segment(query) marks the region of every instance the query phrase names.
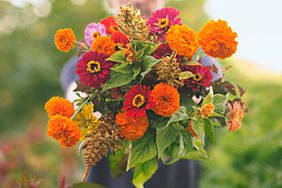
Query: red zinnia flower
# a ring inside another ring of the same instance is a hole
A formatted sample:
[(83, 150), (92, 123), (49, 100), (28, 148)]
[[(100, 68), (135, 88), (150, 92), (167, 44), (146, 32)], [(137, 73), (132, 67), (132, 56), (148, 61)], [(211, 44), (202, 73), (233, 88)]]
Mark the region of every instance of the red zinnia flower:
[(126, 35), (125, 36), (122, 32), (118, 31), (113, 33), (112, 32), (111, 38), (115, 43), (116, 45), (114, 46), (119, 47), (119, 46), (121, 47), (125, 47), (125, 45), (129, 43), (129, 41)]
[(124, 98), (125, 98), (123, 109), (124, 110), (126, 111), (127, 116), (136, 118), (146, 116), (146, 110), (148, 110), (152, 108), (155, 104), (151, 95), (150, 87), (145, 85), (135, 85), (127, 92)]
[(183, 65), (185, 66), (181, 66), (181, 70), (184, 71), (189, 71), (193, 73), (194, 75), (194, 77), (186, 79), (184, 83), (189, 87), (198, 86), (209, 87), (212, 79), (212, 75), (210, 69), (201, 65), (193, 66), (189, 66)]
[(106, 28), (107, 35), (108, 34), (112, 34), (114, 32), (119, 31), (118, 25), (115, 21), (113, 16), (109, 16), (105, 18), (100, 21), (100, 23), (104, 25)]
[[(168, 43), (161, 43), (158, 47), (154, 52), (154, 53), (151, 55), (157, 59), (162, 59), (163, 57), (170, 56), (172, 53), (173, 52), (171, 48), (170, 48)], [(182, 60), (182, 56), (178, 55), (177, 54), (176, 58), (178, 62), (181, 62)]]
[(105, 60), (109, 57), (108, 56), (104, 54), (91, 51), (85, 54), (80, 60), (77, 65), (76, 72), (79, 76), (80, 80), (83, 84), (97, 88), (104, 84), (110, 77), (109, 72), (110, 74), (110, 69), (113, 65), (112, 62)]

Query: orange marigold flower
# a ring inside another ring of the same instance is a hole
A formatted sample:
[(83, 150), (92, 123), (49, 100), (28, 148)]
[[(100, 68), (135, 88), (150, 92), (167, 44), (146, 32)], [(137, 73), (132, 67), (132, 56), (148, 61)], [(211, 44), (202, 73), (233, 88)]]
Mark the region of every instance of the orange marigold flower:
[(185, 25), (175, 25), (171, 27), (170, 28), (166, 34), (166, 39), (169, 45), (172, 50), (176, 50), (179, 55), (185, 56), (189, 58), (193, 56), (197, 51), (199, 46), (196, 32)]
[(60, 115), (56, 115), (52, 117), (51, 118), (48, 123), (48, 135), (53, 138), (57, 140), (62, 146), (67, 147), (71, 147), (77, 144), (77, 143), (80, 139), (80, 130), (76, 123), (71, 120), (70, 118)]
[(152, 91), (151, 95), (153, 96), (154, 100), (156, 105), (152, 109), (155, 113), (162, 116), (167, 117), (173, 114), (180, 109), (180, 96), (176, 88), (173, 87), (168, 84), (162, 83), (160, 83), (156, 85)]
[(239, 129), (240, 128), (242, 124), (242, 120), (244, 116), (245, 106), (242, 102), (238, 101), (233, 101), (235, 102), (229, 102), (228, 104), (228, 108), (229, 112), (227, 114), (228, 119), (227, 122), (230, 125), (229, 130), (230, 131), (235, 131)]
[(64, 28), (66, 29), (61, 29), (57, 30), (56, 34), (55, 35), (55, 44), (58, 50), (65, 52), (69, 52), (70, 50), (74, 48), (74, 45), (76, 41), (76, 37), (72, 29), (68, 28)]
[(200, 31), (198, 35), (199, 44), (200, 44), (204, 52), (209, 55), (216, 58), (220, 58), (223, 59), (229, 57), (235, 53), (237, 49), (237, 45), (239, 43), (235, 41), (236, 36), (237, 38), (237, 33), (232, 31), (233, 30), (229, 27), (227, 22), (222, 20), (214, 21), (215, 20), (210, 20)]
[(48, 117), (51, 117), (55, 115), (60, 115), (65, 116), (70, 118), (74, 113), (75, 112), (73, 104), (71, 102), (64, 98), (60, 97), (56, 96), (58, 97), (53, 97), (51, 98), (46, 102), (44, 107), (48, 114)]
[(209, 104), (205, 104), (202, 108), (201, 111), (202, 109), (202, 118), (210, 117), (213, 113), (214, 111), (214, 105), (211, 103), (207, 103)]
[(102, 53), (106, 55), (112, 55), (115, 51), (115, 44), (113, 40), (112, 41), (111, 37), (105, 36), (100, 36), (98, 37), (97, 37), (95, 41), (92, 43), (92, 47), (91, 47), (93, 51), (100, 53)]
[(149, 123), (148, 120), (147, 116), (140, 117), (136, 118), (131, 117), (133, 118), (127, 116), (125, 111), (118, 113), (116, 116), (115, 122), (121, 127), (120, 136), (125, 137), (126, 140), (136, 140), (143, 137), (148, 128)]

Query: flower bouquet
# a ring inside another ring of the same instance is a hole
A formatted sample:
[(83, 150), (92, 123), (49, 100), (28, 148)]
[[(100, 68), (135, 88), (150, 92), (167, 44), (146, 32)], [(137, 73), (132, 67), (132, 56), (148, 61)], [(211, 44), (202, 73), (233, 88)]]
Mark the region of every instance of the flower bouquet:
[(115, 16), (110, 16), (97, 23), (91, 23), (85, 27), (84, 41), (77, 41), (72, 29), (59, 29), (55, 35), (55, 43), (59, 51), (67, 52), (78, 45), (78, 60), (75, 71), (78, 76), (76, 92), (78, 98), (71, 102), (61, 97), (53, 97), (46, 102), (45, 107), (50, 119), (48, 123), (48, 135), (57, 140), (64, 148), (79, 145), (79, 152), (83, 155), (86, 167), (83, 181), (87, 178), (90, 168), (106, 156), (110, 162), (110, 166), (114, 175), (132, 169), (133, 173), (132, 183), (137, 187), (141, 187), (156, 171), (160, 162), (169, 165), (181, 159), (210, 159), (205, 149), (205, 142), (215, 143), (215, 129), (225, 127), (231, 131), (239, 129), (246, 109), (244, 103), (240, 100), (245, 91), (239, 86), (223, 79), (223, 69), (215, 58), (225, 59), (236, 52), (237, 44), (235, 40), (237, 35), (228, 25), (226, 21), (220, 20), (216, 21), (211, 20), (197, 33), (186, 25), (182, 24), (179, 11), (173, 8), (165, 8), (155, 11), (148, 20), (141, 16), (140, 11), (129, 4), (120, 7), (120, 12)]

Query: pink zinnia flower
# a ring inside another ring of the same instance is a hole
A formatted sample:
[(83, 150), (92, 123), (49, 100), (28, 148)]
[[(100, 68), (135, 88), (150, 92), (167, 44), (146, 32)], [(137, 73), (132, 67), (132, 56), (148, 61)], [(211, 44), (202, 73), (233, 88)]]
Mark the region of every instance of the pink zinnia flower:
[(180, 67), (182, 71), (189, 71), (193, 73), (194, 75), (194, 77), (186, 79), (184, 82), (185, 84), (186, 85), (194, 91), (198, 90), (198, 87), (196, 86), (209, 87), (210, 85), (210, 83), (212, 79), (212, 75), (210, 69), (201, 65), (192, 66), (182, 65)]
[(180, 25), (182, 24), (181, 20), (182, 19), (178, 17), (180, 13), (177, 9), (173, 8), (164, 8), (154, 11), (151, 16), (148, 20), (147, 23), (150, 27), (150, 32), (155, 34), (161, 38), (163, 39), (164, 37), (165, 32), (173, 25), (177, 24)]
[(89, 46), (91, 46), (93, 41), (99, 36), (106, 36), (106, 27), (102, 24), (93, 22), (93, 23), (88, 24), (86, 28), (85, 29), (85, 40)]
[(79, 76), (79, 78), (82, 83), (82, 84), (90, 86), (94, 88), (98, 88), (104, 84), (106, 83), (106, 82), (110, 77), (109, 72), (110, 74), (110, 69), (113, 65), (114, 64), (110, 61), (105, 60), (109, 57), (109, 56), (99, 53), (91, 51), (85, 54), (79, 61), (76, 67), (76, 72)]
[(132, 117), (136, 118), (138, 117), (142, 117), (146, 116), (146, 110), (148, 110), (155, 106), (155, 104), (151, 95), (150, 87), (145, 85), (141, 85), (139, 84), (134, 86), (125, 94), (124, 98), (125, 98), (123, 109), (126, 113), (128, 117)]

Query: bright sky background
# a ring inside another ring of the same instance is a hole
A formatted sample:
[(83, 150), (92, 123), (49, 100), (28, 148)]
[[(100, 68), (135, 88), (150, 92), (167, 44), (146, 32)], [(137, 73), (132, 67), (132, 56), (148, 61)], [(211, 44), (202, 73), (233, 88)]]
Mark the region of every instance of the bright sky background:
[(239, 43), (237, 52), (235, 57), (262, 65), (265, 67), (278, 73), (282, 73), (282, 0), (206, 0), (205, 9), (210, 17), (216, 19), (220, 18), (228, 21), (233, 30), (237, 32), (239, 37), (238, 40)]

